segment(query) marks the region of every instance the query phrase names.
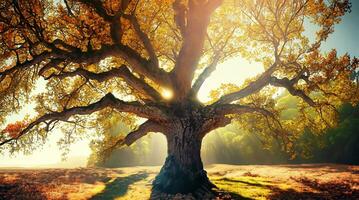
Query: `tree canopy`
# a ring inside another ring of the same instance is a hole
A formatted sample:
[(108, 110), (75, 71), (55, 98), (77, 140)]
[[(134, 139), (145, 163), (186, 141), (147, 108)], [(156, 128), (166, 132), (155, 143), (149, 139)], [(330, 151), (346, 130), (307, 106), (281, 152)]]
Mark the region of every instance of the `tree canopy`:
[[(0, 134), (0, 150), (7, 149), (13, 151), (32, 149), (46, 140), (49, 131), (60, 124), (68, 141), (93, 127), (99, 135), (109, 128), (109, 119), (123, 120), (134, 129), (124, 137), (105, 135), (102, 149), (111, 149), (125, 144), (129, 145), (149, 132), (166, 132), (173, 127), (174, 119), (201, 115), (201, 125), (198, 132), (202, 137), (213, 129), (227, 125), (233, 120), (239, 121), (242, 127), (258, 134), (280, 138), (289, 150), (297, 133), (306, 128), (318, 133), (334, 125), (337, 117), (336, 108), (344, 102), (355, 104), (358, 100), (358, 59), (347, 54), (338, 56), (335, 49), (326, 53), (320, 52), (320, 46), (334, 30), (334, 25), (340, 22), (342, 16), (351, 10), (349, 0), (244, 0), (240, 1), (220, 0), (154, 0), (65, 0), (61, 1), (41, 0), (5, 0), (0, 2), (0, 55), (0, 118), (4, 129)], [(204, 103), (197, 100), (197, 94), (202, 85), (220, 63), (237, 56), (264, 64), (264, 72), (240, 85), (235, 83), (223, 85), (211, 93), (212, 100)], [(281, 119), (280, 115), (284, 109), (274, 96), (278, 88), (283, 88), (298, 99), (297, 107), (299, 111), (293, 118)], [(22, 108), (28, 101), (36, 101), (36, 117), (5, 125), (6, 116)], [(318, 28), (315, 40), (311, 41), (304, 32), (306, 23), (315, 24)], [(40, 77), (46, 80), (46, 90), (34, 97), (30, 95)], [(139, 117), (148, 119), (139, 126), (135, 125)]]

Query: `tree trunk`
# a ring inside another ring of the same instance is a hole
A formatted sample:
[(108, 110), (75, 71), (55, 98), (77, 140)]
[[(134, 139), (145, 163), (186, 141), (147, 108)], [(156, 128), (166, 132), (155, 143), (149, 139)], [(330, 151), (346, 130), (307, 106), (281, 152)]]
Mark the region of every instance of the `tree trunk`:
[(155, 179), (153, 183), (153, 189), (166, 193), (172, 194), (181, 193), (181, 194), (194, 193), (199, 190), (209, 192), (214, 186), (209, 180), (206, 172), (203, 168), (203, 164), (200, 156), (201, 148), (202, 138), (198, 132), (197, 123), (193, 123), (192, 120), (188, 123), (180, 123), (180, 125), (173, 128), (172, 133), (166, 134), (168, 147), (168, 155), (164, 164), (160, 172)]

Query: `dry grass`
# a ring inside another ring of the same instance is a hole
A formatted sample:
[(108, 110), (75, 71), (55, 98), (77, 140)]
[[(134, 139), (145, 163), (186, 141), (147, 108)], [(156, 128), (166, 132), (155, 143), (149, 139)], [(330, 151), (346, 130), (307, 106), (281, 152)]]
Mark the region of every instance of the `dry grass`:
[[(229, 165), (211, 165), (206, 167), (211, 180), (218, 186), (220, 195), (226, 199), (359, 199), (359, 166), (338, 165), (326, 164), (318, 164), (314, 165), (247, 165), (243, 166)], [(97, 199), (101, 200), (114, 199), (128, 199), (135, 200), (148, 199), (151, 194), (151, 183), (160, 168), (158, 167), (132, 167), (128, 168), (107, 169), (99, 168), (55, 169), (0, 169), (0, 199), (4, 199), (8, 200), (15, 199)]]

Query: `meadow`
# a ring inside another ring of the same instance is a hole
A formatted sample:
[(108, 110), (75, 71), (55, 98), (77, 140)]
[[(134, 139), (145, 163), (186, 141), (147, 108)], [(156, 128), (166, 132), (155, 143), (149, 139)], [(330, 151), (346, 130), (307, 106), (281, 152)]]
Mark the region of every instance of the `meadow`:
[[(359, 166), (328, 164), (273, 165), (236, 165), (214, 164), (205, 167), (212, 182), (217, 185), (217, 199), (315, 199), (359, 199)], [(151, 191), (151, 183), (161, 167), (141, 167), (115, 168), (108, 168), (40, 169), (14, 168), (0, 168), (0, 200), (31, 199), (71, 199), (75, 200), (86, 199), (116, 200), (153, 199), (194, 199), (192, 195), (169, 195), (155, 196)]]

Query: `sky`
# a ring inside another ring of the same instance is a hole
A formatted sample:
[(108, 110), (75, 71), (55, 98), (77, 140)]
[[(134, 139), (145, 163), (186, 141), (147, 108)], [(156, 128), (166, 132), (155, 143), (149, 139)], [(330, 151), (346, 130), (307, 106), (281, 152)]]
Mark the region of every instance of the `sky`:
[[(62, 153), (56, 143), (61, 138), (61, 130), (54, 130), (50, 135), (49, 140), (43, 147), (35, 151), (30, 155), (19, 154), (12, 157), (6, 154), (4, 155), (0, 155), (0, 167), (84, 167), (86, 164), (86, 159), (91, 153), (88, 140), (84, 140), (76, 142), (71, 146), (67, 161), (62, 161), (61, 153)], [(235, 57), (220, 64), (212, 74), (205, 82), (199, 92), (198, 99), (205, 102), (209, 100), (208, 95), (211, 90), (217, 88), (223, 83), (233, 83), (240, 84), (246, 79), (254, 76), (263, 71), (262, 65), (254, 62), (249, 62), (239, 57)], [(359, 30), (359, 0), (352, 0), (352, 12), (346, 15), (341, 23), (335, 27), (335, 31), (321, 47), (321, 51), (328, 51), (335, 47), (339, 55), (341, 55), (347, 52), (352, 56), (359, 57), (359, 44), (358, 40)], [(18, 114), (14, 114), (8, 117), (8, 122), (14, 122), (21, 119), (22, 116), (26, 113), (32, 114), (33, 112), (34, 105), (29, 105)], [(309, 34), (315, 32), (315, 26), (306, 25), (306, 32)], [(42, 80), (39, 80), (39, 86), (33, 95), (42, 90), (43, 84)]]

